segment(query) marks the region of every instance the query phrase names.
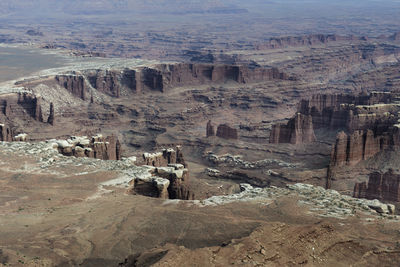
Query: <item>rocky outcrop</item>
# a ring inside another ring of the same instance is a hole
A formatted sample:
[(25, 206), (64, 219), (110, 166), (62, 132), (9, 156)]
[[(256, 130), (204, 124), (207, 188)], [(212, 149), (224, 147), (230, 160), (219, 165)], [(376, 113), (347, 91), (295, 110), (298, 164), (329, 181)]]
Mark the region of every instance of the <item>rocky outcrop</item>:
[(367, 186), (366, 182), (362, 182), (360, 183), (356, 183), (354, 187), (353, 193), (353, 197), (358, 198), (366, 198)]
[[(177, 146), (175, 150), (170, 148), (157, 153), (144, 153), (143, 156), (144, 164), (153, 167), (151, 172), (153, 176), (166, 179), (170, 182), (163, 184), (167, 184), (168, 198), (173, 199), (193, 199), (194, 196), (189, 187), (189, 174), (183, 155), (182, 151), (180, 146)], [(152, 192), (161, 192), (159, 188), (156, 190), (155, 178), (150, 178), (142, 179), (142, 182), (147, 181), (147, 188), (153, 188)], [(161, 195), (166, 196), (166, 194), (158, 193)]]
[(28, 138), (28, 135), (25, 133), (21, 133), (19, 134), (15, 136), (14, 135), (13, 141), (20, 142), (26, 142)]
[(194, 199), (194, 195), (191, 191), (188, 183), (189, 175), (188, 169), (184, 168), (183, 164), (169, 164), (168, 167), (160, 167), (156, 168), (156, 175), (169, 180), (170, 183), (168, 187), (168, 195), (170, 199), (181, 199), (185, 200)]
[(186, 166), (182, 151), (180, 146), (176, 146), (175, 150), (171, 148), (165, 149), (162, 150), (162, 152), (150, 153), (144, 153), (143, 155), (144, 165), (152, 166), (157, 167), (167, 166), (169, 164), (181, 164), (185, 166)]
[(41, 106), (41, 98), (40, 96), (36, 96), (30, 93), (19, 93), (18, 96), (18, 104), (24, 108), (28, 114), (34, 118), (36, 120), (40, 122), (43, 122), (43, 118)]
[(378, 121), (380, 125), (387, 123), (388, 124), (394, 124), (390, 121), (390, 117), (386, 116), (386, 112), (390, 110), (390, 105), (386, 106), (383, 104), (390, 104), (393, 100), (393, 94), (382, 92), (374, 92), (368, 95), (363, 94), (358, 96), (344, 94), (322, 95), (321, 94), (315, 95), (310, 99), (300, 101), (297, 111), (303, 114), (312, 116), (314, 129), (326, 128), (331, 129), (344, 129), (351, 132), (357, 130), (364, 130), (372, 128), (376, 125)]
[(13, 135), (12, 131), (10, 127), (4, 124), (0, 124), (0, 141), (5, 141), (9, 142), (13, 141)]
[(109, 70), (99, 70), (87, 73), (87, 78), (92, 87), (100, 91), (101, 92), (114, 97), (120, 97), (121, 91), (125, 88), (129, 89), (130, 91), (139, 92), (141, 87), (138, 83), (137, 78), (139, 72), (129, 69), (125, 69), (121, 71)]
[(228, 139), (238, 139), (237, 129), (233, 128), (226, 124), (220, 124), (217, 129), (216, 137), (217, 136), (221, 138)]
[(49, 115), (47, 120), (47, 124), (48, 123), (52, 125), (54, 125), (55, 119), (55, 115), (54, 104), (52, 103), (50, 103)]
[(278, 143), (290, 143), (295, 144), (308, 143), (312, 142), (316, 140), (313, 127), (312, 116), (310, 115), (304, 115), (298, 112), (286, 125), (282, 124), (277, 124), (273, 125), (271, 130), (269, 142), (277, 144)]
[(276, 68), (269, 68), (253, 67), (245, 65), (212, 64), (194, 63), (176, 63), (174, 64), (160, 64), (149, 67), (141, 67), (133, 69), (111, 70), (89, 70), (85, 71), (81, 74), (74, 73), (55, 76), (56, 82), (74, 95), (85, 100), (89, 89), (88, 86), (113, 97), (120, 97), (122, 92), (129, 93), (137, 93), (147, 91), (158, 91), (163, 92), (168, 89), (182, 86), (197, 85), (201, 85), (209, 83), (223, 83), (229, 81), (241, 83), (261, 82), (259, 81), (278, 79), (284, 80), (293, 79)]
[(129, 191), (142, 195), (152, 197), (167, 199), (180, 199), (187, 200), (194, 199), (194, 195), (191, 191), (188, 183), (189, 177), (189, 173), (187, 169), (181, 164), (168, 164), (168, 166), (162, 167), (156, 167), (148, 166), (150, 175), (144, 175), (136, 177), (131, 183), (131, 187)]
[(380, 134), (375, 134), (372, 130), (362, 131), (356, 131), (351, 134), (347, 134), (342, 131), (337, 136), (336, 141), (332, 149), (330, 165), (333, 167), (340, 166), (349, 165), (351, 166), (356, 164), (363, 160), (371, 158), (380, 152), (386, 149), (395, 147), (400, 145), (399, 144), (396, 137), (399, 131), (393, 128), (393, 132), (388, 132)]
[(378, 172), (374, 172), (370, 174), (369, 178), (368, 185), (364, 182), (355, 184), (354, 189), (353, 196), (358, 198), (375, 199), (386, 201), (400, 202), (400, 174), (396, 174), (391, 168), (390, 170), (384, 173)]
[(61, 140), (55, 141), (54, 146), (60, 153), (66, 156), (87, 157), (105, 160), (121, 160), (121, 146), (119, 141), (114, 135), (106, 137), (104, 137), (101, 134), (94, 136), (90, 139), (85, 136), (79, 137), (73, 136), (66, 140)]
[(215, 136), (215, 133), (214, 126), (211, 121), (212, 120), (209, 120), (206, 126), (206, 137)]
[(87, 90), (86, 86), (85, 77), (81, 75), (72, 74), (70, 75), (57, 75), (55, 78), (59, 85), (63, 87), (74, 95), (82, 99), (82, 100), (86, 100), (86, 90)]

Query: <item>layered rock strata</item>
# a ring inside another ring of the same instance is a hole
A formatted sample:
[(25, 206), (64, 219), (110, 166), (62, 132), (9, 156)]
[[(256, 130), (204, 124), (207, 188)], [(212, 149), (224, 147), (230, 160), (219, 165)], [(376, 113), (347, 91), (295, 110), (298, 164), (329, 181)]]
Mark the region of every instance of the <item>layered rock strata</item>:
[(344, 129), (351, 132), (357, 130), (368, 129), (374, 126), (379, 120), (379, 124), (384, 124), (388, 119), (390, 122), (390, 117), (388, 117), (386, 112), (390, 112), (393, 107), (389, 104), (393, 102), (394, 97), (392, 94), (383, 92), (373, 92), (368, 95), (363, 94), (355, 96), (355, 95), (338, 94), (328, 95), (314, 95), (310, 100), (302, 100), (298, 106), (298, 112), (303, 114), (312, 116), (314, 129), (326, 128), (331, 129)]
[(313, 127), (312, 116), (310, 115), (305, 115), (298, 113), (286, 124), (277, 124), (273, 125), (271, 130), (269, 142), (272, 143), (291, 143), (293, 144), (308, 143), (312, 142), (316, 140)]
[(0, 124), (0, 141), (5, 141), (9, 142), (13, 141), (13, 136), (12, 131), (10, 127), (4, 124)]
[(216, 136), (217, 136), (221, 138), (228, 139), (238, 139), (238, 136), (237, 129), (233, 128), (226, 124), (220, 124), (217, 129)]
[[(23, 120), (29, 120), (32, 118), (36, 121), (41, 122), (47, 122), (47, 120), (45, 121), (42, 111), (42, 97), (29, 92), (22, 92), (16, 93), (4, 94), (0, 96), (0, 118), (2, 118), (2, 121), (6, 121), (9, 123), (13, 121), (17, 118)], [(53, 107), (53, 113), (52, 115), (54, 119), (54, 104)]]
[[(132, 191), (149, 196), (162, 198), (179, 199), (194, 199), (194, 194), (191, 192), (189, 184), (189, 172), (186, 166), (182, 151), (180, 146), (177, 146), (175, 150), (170, 148), (157, 153), (143, 153), (144, 164), (149, 166), (152, 177), (139, 177), (135, 178)], [(161, 178), (168, 181), (168, 182), (159, 179)]]
[(259, 81), (278, 79), (284, 80), (293, 79), (276, 68), (269, 68), (251, 67), (243, 65), (205, 64), (177, 63), (175, 64), (159, 64), (152, 67), (141, 67), (133, 69), (111, 70), (87, 70), (80, 74), (74, 72), (70, 74), (61, 74), (55, 76), (56, 82), (74, 95), (85, 100), (91, 88), (113, 97), (120, 97), (123, 90), (127, 93), (137, 93), (147, 91), (158, 91), (163, 92), (171, 88), (192, 85), (200, 85), (210, 83), (223, 83), (229, 81), (241, 83), (261, 82)]
[(259, 50), (264, 49), (276, 49), (290, 47), (296, 47), (320, 45), (324, 45), (330, 43), (342, 41), (363, 41), (367, 40), (367, 37), (349, 36), (343, 36), (332, 34), (310, 34), (312, 35), (296, 36), (292, 36), (271, 38), (271, 39), (264, 43), (259, 43), (254, 46)]
[(157, 167), (167, 166), (169, 164), (181, 164), (185, 166), (186, 168), (186, 164), (181, 149), (181, 147), (177, 145), (175, 150), (171, 148), (165, 149), (162, 150), (162, 152), (150, 153), (144, 153), (143, 155), (144, 165), (152, 166)]
[(62, 154), (66, 156), (87, 157), (105, 160), (121, 160), (121, 146), (119, 141), (114, 135), (106, 137), (104, 137), (100, 134), (89, 138), (85, 136), (79, 137), (73, 136), (66, 140), (58, 140), (54, 142), (54, 147)]
[(294, 117), (285, 125), (280, 123), (273, 125), (270, 135), (270, 143), (291, 143), (295, 144), (304, 143), (315, 141), (314, 129), (324, 129), (333, 131), (342, 130), (351, 133), (360, 130), (366, 131), (373, 128), (375, 134), (381, 134), (388, 131), (393, 125), (397, 123), (398, 117), (399, 106), (394, 103), (395, 97), (393, 94), (382, 92), (374, 92), (368, 95), (357, 95), (359, 96), (338, 94), (334, 95), (314, 95), (310, 100), (302, 100), (298, 106), (298, 111)]
[(206, 126), (206, 137), (215, 136), (215, 133), (214, 126), (211, 121), (212, 120), (209, 120)]
[(354, 189), (353, 196), (358, 198), (375, 199), (386, 201), (400, 202), (400, 174), (396, 174), (391, 168), (390, 170), (384, 173), (378, 172), (374, 172), (370, 174), (368, 184), (365, 182), (355, 184)]
[(342, 131), (337, 136), (336, 141), (333, 147), (331, 155), (331, 166), (355, 165), (361, 161), (371, 158), (378, 153), (384, 150), (392, 147), (399, 146), (397, 135), (398, 137), (398, 130), (394, 133), (390, 133), (388, 132), (380, 134), (376, 134), (371, 130), (364, 131), (356, 131), (351, 134), (347, 134)]

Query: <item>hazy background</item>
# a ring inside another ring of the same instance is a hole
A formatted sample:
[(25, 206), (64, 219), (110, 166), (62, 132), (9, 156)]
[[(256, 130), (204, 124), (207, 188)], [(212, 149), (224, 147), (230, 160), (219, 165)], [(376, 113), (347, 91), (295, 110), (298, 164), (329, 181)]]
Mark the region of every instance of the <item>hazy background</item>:
[(257, 42), (261, 42), (277, 36), (296, 36), (310, 34), (332, 34), (376, 37), (382, 35), (388, 36), (400, 31), (400, 1), (380, 0), (339, 0), (335, 1), (323, 0), (202, 0), (32, 0), (0, 0), (0, 43), (30, 43), (75, 49), (103, 52), (113, 56), (143, 56), (157, 58), (170, 58), (173, 52), (174, 57), (188, 50), (198, 50), (243, 49)]

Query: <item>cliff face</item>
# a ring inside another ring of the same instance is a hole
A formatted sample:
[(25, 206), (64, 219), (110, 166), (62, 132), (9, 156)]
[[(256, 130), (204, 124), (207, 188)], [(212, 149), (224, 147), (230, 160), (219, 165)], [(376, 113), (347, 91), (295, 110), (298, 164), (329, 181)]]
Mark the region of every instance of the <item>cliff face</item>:
[(222, 124), (218, 126), (216, 136), (217, 136), (221, 138), (228, 139), (238, 139), (237, 129), (233, 128), (226, 124)]
[(18, 101), (17, 103), (25, 109), (28, 114), (32, 116), (35, 120), (42, 122), (43, 122), (43, 117), (41, 107), (41, 98), (29, 93), (22, 93), (18, 94)]
[(365, 182), (361, 183), (356, 183), (354, 187), (354, 191), (353, 196), (360, 198), (375, 199), (389, 201), (400, 202), (400, 174), (394, 174), (393, 170), (389, 170), (389, 171), (385, 173), (375, 172), (371, 173), (369, 177), (368, 186)]
[[(373, 129), (379, 133), (387, 131), (392, 125), (396, 123), (396, 117), (392, 116), (388, 113), (393, 108), (389, 105), (385, 106), (385, 104), (390, 104), (394, 97), (388, 93), (380, 93), (376, 92), (369, 95), (345, 95), (341, 94), (325, 95), (318, 94), (307, 100), (302, 100), (298, 105), (298, 113), (285, 125), (279, 124), (273, 125), (270, 136), (270, 143), (290, 143), (295, 144), (311, 142), (316, 140), (314, 133), (314, 129), (319, 129), (336, 130), (340, 129), (345, 130), (351, 133), (358, 130), (364, 130)], [(367, 151), (367, 154), (371, 152)]]
[[(379, 104), (388, 104), (392, 102), (392, 94), (376, 92), (369, 95), (357, 95), (359, 96), (338, 94), (328, 95), (315, 95), (309, 100), (302, 100), (298, 106), (298, 112), (312, 116), (314, 129), (326, 128), (333, 129), (345, 129), (351, 132), (357, 130), (368, 129), (374, 127), (377, 121), (382, 120), (378, 124), (382, 125), (387, 118), (383, 117), (384, 110), (376, 110), (382, 113), (381, 115), (374, 110), (369, 110), (368, 106), (371, 106)], [(389, 124), (393, 124), (391, 121)]]
[(215, 136), (215, 132), (214, 127), (211, 121), (212, 120), (208, 121), (208, 122), (206, 126), (206, 137)]
[(282, 124), (277, 124), (273, 125), (271, 130), (269, 142), (272, 143), (290, 143), (295, 144), (308, 143), (312, 142), (316, 140), (313, 127), (313, 123), (311, 115), (305, 115), (298, 112), (286, 125)]
[(82, 100), (86, 100), (86, 90), (85, 78), (81, 75), (57, 75), (55, 78), (59, 85), (63, 87), (74, 95), (82, 99)]
[(12, 131), (9, 126), (8, 126), (4, 124), (0, 124), (0, 141), (4, 141), (9, 142), (13, 141), (13, 136)]
[(89, 90), (86, 81), (93, 88), (105, 94), (115, 97), (120, 97), (123, 90), (127, 93), (136, 93), (148, 91), (158, 91), (163, 92), (171, 88), (192, 85), (200, 85), (210, 83), (222, 83), (228, 81), (233, 81), (239, 83), (259, 82), (264, 80), (281, 79), (286, 80), (291, 78), (289, 76), (275, 68), (253, 68), (243, 65), (205, 64), (179, 63), (174, 64), (161, 64), (151, 67), (144, 67), (135, 69), (113, 70), (89, 70), (81, 74), (74, 74), (57, 75), (55, 78), (56, 82), (74, 95), (85, 100)]
[(392, 133), (388, 133), (388, 132), (377, 135), (371, 130), (361, 131), (356, 131), (351, 134), (347, 134), (341, 131), (337, 136), (336, 141), (332, 149), (330, 166), (333, 167), (348, 165), (352, 166), (358, 163), (362, 160), (368, 159), (380, 152), (391, 147), (394, 147), (399, 145), (398, 141), (393, 138), (398, 135), (398, 130), (394, 129)]
[(292, 37), (289, 36), (287, 37), (272, 38), (265, 43), (257, 44), (255, 49), (275, 49), (289, 47), (310, 46), (326, 44), (339, 41), (364, 40), (367, 38), (365, 37), (345, 36), (341, 36), (332, 34), (328, 35), (320, 34), (314, 34), (310, 35)]

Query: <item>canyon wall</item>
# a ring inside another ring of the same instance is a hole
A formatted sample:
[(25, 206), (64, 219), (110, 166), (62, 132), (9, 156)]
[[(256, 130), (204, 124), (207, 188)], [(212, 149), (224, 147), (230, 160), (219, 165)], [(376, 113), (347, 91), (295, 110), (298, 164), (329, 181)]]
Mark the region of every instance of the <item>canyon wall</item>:
[(206, 137), (215, 136), (215, 133), (214, 126), (211, 121), (212, 120), (209, 120), (206, 126)]
[(277, 144), (278, 143), (290, 143), (295, 144), (308, 143), (312, 142), (316, 140), (313, 127), (313, 123), (311, 115), (306, 115), (298, 113), (286, 124), (277, 124), (273, 125), (271, 130), (269, 142)]
[(26, 92), (16, 93), (5, 94), (0, 96), (0, 121), (7, 124), (8, 126), (12, 127), (14, 121), (16, 120), (27, 121), (32, 119), (38, 122), (47, 122), (53, 125), (54, 121), (54, 105), (51, 104), (50, 111), (50, 120), (44, 118), (42, 111), (42, 100), (41, 96), (37, 96), (32, 93)]
[(81, 74), (74, 73), (68, 74), (56, 75), (55, 79), (58, 84), (76, 96), (84, 100), (86, 99), (91, 87), (103, 93), (113, 97), (120, 97), (123, 90), (126, 94), (150, 91), (157, 91), (164, 92), (169, 89), (182, 86), (199, 85), (214, 83), (223, 83), (229, 81), (233, 81), (239, 83), (246, 83), (257, 82), (276, 79), (286, 80), (293, 79), (286, 74), (281, 72), (276, 68), (269, 68), (251, 67), (244, 65), (208, 64), (176, 63), (174, 64), (159, 64), (152, 67), (141, 67), (134, 69), (112, 70), (88, 70)]
[(355, 165), (361, 161), (371, 158), (378, 153), (389, 148), (394, 148), (399, 146), (398, 139), (399, 130), (396, 128), (391, 131), (379, 134), (374, 133), (374, 131), (370, 130), (363, 131), (363, 130), (353, 132), (352, 134), (347, 134), (342, 131), (337, 136), (336, 141), (332, 149), (330, 165), (331, 167), (335, 167), (347, 165), (351, 166)]
[(86, 100), (87, 88), (86, 84), (85, 79), (82, 75), (72, 74), (68, 75), (56, 75), (55, 78), (56, 82), (74, 95), (82, 99), (82, 100)]
[(0, 124), (0, 141), (4, 141), (9, 142), (13, 141), (13, 135), (12, 131), (9, 126), (8, 126), (4, 124)]
[(354, 189), (353, 196), (358, 198), (375, 199), (386, 201), (400, 202), (400, 174), (395, 174), (391, 168), (390, 170), (384, 173), (378, 172), (374, 172), (370, 174), (368, 184), (365, 182), (355, 184)]
[[(390, 104), (393, 99), (392, 93), (374, 92), (368, 95), (354, 95), (340, 94), (326, 95), (322, 94), (314, 95), (310, 100), (302, 100), (298, 106), (298, 112), (312, 116), (314, 129), (326, 128), (335, 129), (344, 129), (351, 132), (357, 130), (372, 128), (379, 119), (386, 120), (384, 112), (388, 111), (382, 106), (373, 107), (374, 105), (383, 104)], [(382, 125), (383, 121), (378, 123)], [(390, 109), (389, 105), (386, 109)]]
[(296, 36), (292, 36), (272, 38), (267, 41), (268, 42), (263, 43), (259, 43), (255, 45), (256, 49), (260, 50), (265, 49), (276, 49), (290, 47), (311, 46), (320, 45), (324, 45), (330, 43), (342, 41), (360, 41), (367, 40), (367, 37), (358, 37), (350, 35), (351, 36), (343, 36), (332, 34), (311, 34), (313, 35)]
[(316, 140), (313, 130), (320, 129), (324, 129), (333, 131), (342, 130), (351, 133), (361, 130), (367, 131), (369, 129), (374, 129), (375, 133), (381, 134), (386, 131), (393, 125), (397, 123), (397, 115), (395, 115), (397, 109), (396, 105), (390, 103), (394, 100), (393, 94), (381, 92), (375, 92), (368, 95), (357, 95), (359, 96), (340, 94), (326, 95), (322, 94), (314, 95), (311, 99), (299, 101), (297, 114), (285, 125), (280, 123), (273, 125), (270, 135), (270, 143), (290, 143), (295, 144), (311, 142)]

